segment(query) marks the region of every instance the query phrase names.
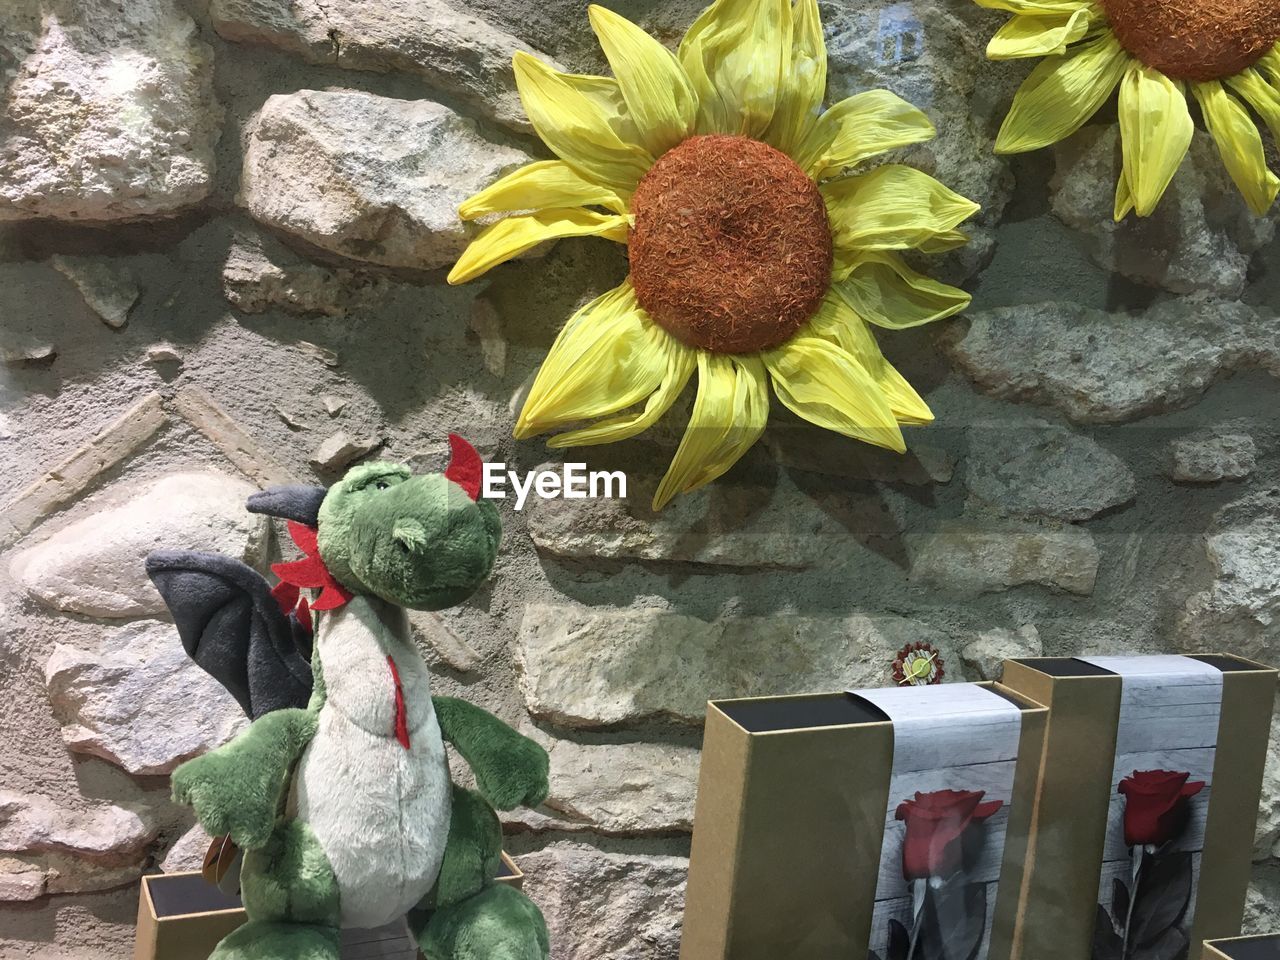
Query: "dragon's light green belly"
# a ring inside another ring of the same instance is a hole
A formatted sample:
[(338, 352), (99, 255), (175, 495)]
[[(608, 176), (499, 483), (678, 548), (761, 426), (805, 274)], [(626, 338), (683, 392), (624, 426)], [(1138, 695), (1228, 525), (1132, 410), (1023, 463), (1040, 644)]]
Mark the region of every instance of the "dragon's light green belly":
[(428, 730), (419, 730), (409, 751), (393, 739), (370, 736), (333, 709), (321, 712), (319, 731), (302, 758), (297, 777), (297, 816), (307, 821), (325, 853), (338, 882), (343, 926), (374, 927), (394, 920), (418, 904), (435, 883), (443, 855), (450, 817), (450, 781), (444, 750), (434, 718)]
[[(343, 926), (374, 927), (390, 922), (417, 905), (435, 884), (443, 857), (450, 819), (451, 781), (439, 725), (431, 704), (428, 671), (408, 639), (408, 627), (391, 613), (358, 599), (326, 623), (318, 635), (327, 699), (319, 714), (317, 733), (302, 755), (295, 777), (292, 806), (296, 816), (308, 822), (337, 878)], [(404, 748), (394, 735), (394, 684), (386, 659), (388, 650), (395, 656), (406, 704), (410, 747)]]

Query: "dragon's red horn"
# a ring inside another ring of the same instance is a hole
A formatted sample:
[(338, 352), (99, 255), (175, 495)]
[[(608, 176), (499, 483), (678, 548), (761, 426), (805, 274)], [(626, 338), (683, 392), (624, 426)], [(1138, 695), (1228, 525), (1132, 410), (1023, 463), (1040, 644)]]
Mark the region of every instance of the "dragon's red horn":
[(447, 478), (461, 486), (473, 501), (478, 499), (481, 487), (483, 468), (483, 463), (478, 453), (470, 443), (457, 434), (450, 433), (448, 437), (451, 450), (451, 458), (444, 474)]

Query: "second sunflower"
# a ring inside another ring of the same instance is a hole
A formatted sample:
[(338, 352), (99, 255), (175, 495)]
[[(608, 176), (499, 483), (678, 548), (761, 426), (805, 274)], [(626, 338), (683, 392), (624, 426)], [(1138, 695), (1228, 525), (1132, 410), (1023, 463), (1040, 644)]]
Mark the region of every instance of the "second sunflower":
[(559, 159), (526, 165), (463, 203), (464, 219), (511, 213), (480, 233), (449, 274), (450, 283), (462, 283), (550, 238), (600, 236), (629, 245), (630, 275), (624, 283), (583, 307), (565, 325), (536, 377), (514, 430), (519, 439), (584, 421), (600, 422), (554, 436), (551, 447), (606, 443), (634, 436), (658, 421), (698, 372), (697, 393), (687, 431), (654, 497), (654, 508), (723, 474), (754, 444), (768, 421), (768, 384), (785, 407), (820, 427), (900, 452), (906, 449), (899, 425), (928, 423), (934, 416), (919, 395), (882, 355), (870, 325), (899, 330), (951, 316), (967, 306), (970, 295), (913, 271), (897, 251), (941, 252), (967, 242), (957, 227), (979, 207), (915, 168), (891, 163), (847, 176), (849, 169), (890, 150), (931, 139), (935, 129), (923, 113), (886, 90), (861, 93), (822, 110), (828, 64), (815, 0), (718, 0), (694, 22), (675, 55), (624, 18), (596, 5), (588, 14), (616, 78), (562, 74), (522, 53), (513, 60), (521, 100), (536, 132)]
[(1076, 133), (1117, 90), (1123, 161), (1115, 195), (1114, 220), (1153, 213), (1189, 150), (1195, 130), (1187, 97), (1194, 97), (1227, 171), (1253, 213), (1266, 215), (1280, 192), (1280, 180), (1268, 165), (1265, 145), (1252, 109), (1280, 144), (1280, 0), (975, 0), (981, 6), (1014, 15), (991, 40), (987, 57), (997, 60), (1044, 57), (1017, 92), (996, 141), (997, 153), (1014, 154), (1046, 147)]

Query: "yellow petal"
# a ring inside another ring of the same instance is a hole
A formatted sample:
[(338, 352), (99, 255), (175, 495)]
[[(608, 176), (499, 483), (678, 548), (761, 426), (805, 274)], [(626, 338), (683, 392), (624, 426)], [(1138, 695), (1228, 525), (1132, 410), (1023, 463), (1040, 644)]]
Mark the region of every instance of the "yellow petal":
[(822, 115), (797, 156), (797, 163), (816, 180), (838, 174), (845, 168), (889, 150), (931, 139), (937, 132), (925, 114), (898, 96), (885, 90), (871, 90), (848, 98), (834, 105)]
[(459, 208), (459, 216), (464, 220), (473, 220), (490, 214), (518, 211), (531, 211), (579, 206), (603, 206), (619, 214), (627, 213), (627, 203), (618, 192), (587, 180), (563, 160), (534, 162), (503, 177), (490, 186), (464, 201)]
[(1114, 206), (1113, 217), (1116, 222), (1123, 220), (1135, 207), (1132, 192), (1129, 186), (1125, 170), (1122, 166), (1118, 179)]
[(1134, 61), (1130, 66), (1120, 84), (1119, 113), (1125, 183), (1138, 216), (1148, 216), (1153, 212), (1187, 153), (1194, 134), (1194, 126), (1181, 83), (1170, 79), (1158, 71)]
[(517, 85), (526, 113), (539, 136), (554, 153), (591, 181), (629, 193), (652, 164), (654, 158), (630, 134), (635, 127), (626, 120), (625, 104), (615, 81), (605, 78), (561, 74), (523, 52), (517, 52), (513, 59)]
[(1268, 75), (1272, 83), (1280, 86), (1280, 44), (1277, 44), (1272, 50), (1265, 54), (1255, 66)]
[(951, 316), (963, 310), (971, 300), (970, 294), (921, 274), (910, 268), (897, 254), (887, 251), (864, 252), (844, 281), (833, 284), (833, 288), (859, 316), (868, 322), (890, 329), (902, 329), (922, 325)]
[(654, 510), (660, 509), (677, 494), (688, 492), (719, 477), (734, 465), (758, 439), (766, 424), (769, 406), (764, 365), (757, 356), (730, 356), (698, 351), (698, 391), (687, 429), (668, 470), (658, 487), (653, 500)]
[(995, 152), (1004, 154), (1025, 152), (1053, 144), (1076, 132), (1100, 108), (1119, 82), (1130, 59), (1113, 34), (1109, 31), (1100, 37), (1072, 48), (1064, 55), (1047, 58), (1036, 67), (1017, 92), (996, 141)]
[(793, 30), (791, 0), (715, 0), (695, 21), (680, 44), (679, 57), (699, 99), (697, 132), (737, 134), (759, 139), (771, 123), (784, 80), (789, 71)]
[(831, 273), (831, 280), (832, 286), (847, 278), (855, 266), (859, 264), (867, 252), (836, 246), (833, 249), (833, 261)]
[(562, 78), (590, 103), (624, 144), (635, 145), (637, 152), (643, 156), (647, 165), (653, 157), (641, 144), (640, 130), (629, 110), (617, 79), (591, 75), (580, 75), (564, 74)]
[(634, 24), (604, 7), (593, 5), (588, 10), (590, 21), (616, 77), (620, 91), (639, 131), (643, 145), (657, 158), (693, 132), (697, 114), (697, 100), (689, 80), (676, 57), (660, 43)]
[(1088, 9), (1079, 9), (1067, 14), (1051, 15), (1017, 15), (1005, 23), (992, 38), (987, 49), (988, 59), (1003, 60), (1064, 54), (1068, 46), (1084, 38), (1090, 28), (1091, 18)]
[(877, 365), (881, 360), (882, 354), (873, 333), (844, 299), (834, 292), (828, 292), (811, 318), (796, 335), (800, 337), (815, 337), (829, 341), (854, 357), (864, 367)]
[(884, 393), (886, 400), (899, 425), (922, 426), (933, 422), (935, 417), (928, 405), (900, 372), (885, 359), (876, 376), (876, 383)]
[(669, 335), (650, 321), (639, 306), (630, 283), (626, 282), (579, 309), (568, 321), (551, 348), (536, 377), (517, 422), (514, 434), (519, 439), (571, 422), (611, 415), (642, 401), (662, 385), (668, 365), (663, 346)]
[(1004, 11), (1019, 15), (1050, 17), (1068, 15), (1082, 9), (1087, 10), (1092, 6), (1090, 0), (976, 0), (978, 5), (985, 8)]
[(801, 335), (808, 333), (835, 344), (855, 359), (881, 391), (896, 422), (903, 424), (920, 425), (932, 422), (933, 414), (925, 402), (898, 371), (885, 359), (873, 331), (839, 295), (828, 295), (818, 309)]
[(971, 237), (959, 230), (948, 230), (927, 238), (916, 245), (914, 249), (927, 254), (937, 254), (956, 249), (968, 243)]
[(881, 389), (855, 357), (830, 341), (812, 336), (796, 336), (781, 347), (764, 353), (764, 361), (772, 378), (774, 390), (781, 402), (799, 416), (821, 427), (876, 445), (902, 452), (906, 449), (900, 429)]
[(867, 173), (826, 183), (820, 188), (826, 202), (834, 243), (838, 249), (902, 249), (916, 246), (949, 232), (980, 209), (978, 205), (957, 194), (923, 172), (903, 165), (886, 164)]
[(789, 69), (783, 78), (773, 119), (763, 139), (788, 155), (795, 156), (818, 121), (826, 91), (827, 69), (827, 55), (817, 0), (797, 0), (794, 10), (794, 40)]
[[(1249, 68), (1228, 78), (1226, 82), (1249, 103), (1264, 121), (1271, 132), (1273, 138), (1280, 146), (1280, 87), (1269, 84), (1262, 74), (1253, 68)], [(1275, 83), (1280, 86), (1280, 74), (1277, 74)]]
[(1194, 82), (1191, 87), (1200, 104), (1207, 128), (1215, 141), (1228, 172), (1254, 213), (1264, 215), (1270, 208), (1280, 190), (1280, 179), (1268, 169), (1263, 142), (1258, 128), (1246, 109), (1225, 90), (1219, 81)]
[(686, 346), (669, 335), (662, 339), (656, 354), (665, 361), (666, 369), (659, 386), (647, 399), (643, 408), (607, 419), (588, 427), (555, 436), (548, 441), (548, 446), (555, 448), (592, 445), (618, 441), (638, 434), (656, 422), (671, 406), (684, 389), (697, 364), (697, 351)]
[(602, 236), (624, 244), (628, 238), (629, 218), (619, 215), (606, 215), (580, 209), (550, 209), (523, 216), (510, 217), (486, 227), (469, 245), (447, 276), (450, 284), (464, 283), (481, 275), (497, 265), (519, 255), (546, 240), (575, 236)]

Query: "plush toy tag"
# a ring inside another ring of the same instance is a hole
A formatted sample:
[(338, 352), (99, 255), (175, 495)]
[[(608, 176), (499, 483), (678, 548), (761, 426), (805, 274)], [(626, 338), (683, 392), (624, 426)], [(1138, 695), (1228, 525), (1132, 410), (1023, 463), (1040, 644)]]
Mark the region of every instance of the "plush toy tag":
[(240, 884), (240, 869), (242, 858), (241, 850), (232, 842), (230, 835), (224, 835), (213, 840), (205, 855), (202, 870), (202, 875), (205, 881), (232, 895), (238, 895)]

